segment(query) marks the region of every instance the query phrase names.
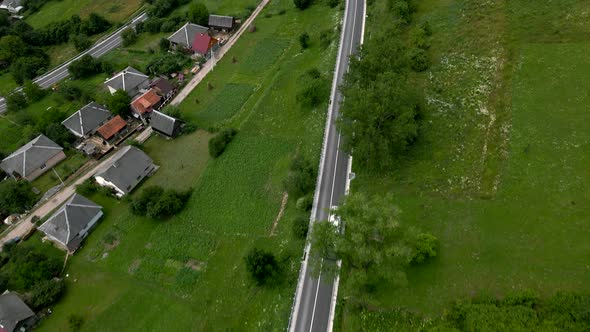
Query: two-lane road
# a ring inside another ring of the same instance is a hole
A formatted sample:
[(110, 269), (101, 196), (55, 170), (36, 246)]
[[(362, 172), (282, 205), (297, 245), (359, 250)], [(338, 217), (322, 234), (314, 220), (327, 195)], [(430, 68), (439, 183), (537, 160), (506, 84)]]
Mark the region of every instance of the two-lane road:
[[(76, 57), (43, 75), (33, 80), (36, 84), (45, 89), (48, 88), (62, 80), (69, 75), (68, 68), (71, 63), (76, 60), (87, 54), (97, 58), (120, 46), (122, 41), (121, 34), (123, 30), (129, 27), (135, 27), (137, 23), (145, 21), (148, 17), (146, 13), (142, 13), (131, 21), (111, 34), (106, 38), (99, 41), (91, 48), (81, 53)], [(6, 102), (4, 98), (0, 98), (0, 114), (6, 112)], [(15, 90), (19, 91), (20, 87)]]
[[(364, 28), (365, 6), (364, 0), (347, 0), (338, 57), (332, 90), (331, 102), (327, 121), (322, 158), (312, 213), (312, 221), (320, 221), (329, 219), (329, 211), (331, 207), (339, 205), (346, 192), (347, 180), (350, 170), (350, 156), (341, 150), (342, 138), (336, 127), (335, 122), (339, 115), (339, 110), (342, 97), (337, 88), (343, 82), (343, 78), (349, 66), (349, 59), (356, 51), (361, 42)], [(337, 284), (332, 276), (328, 277), (320, 273), (319, 278), (313, 277), (308, 268), (308, 260), (316, 258), (309, 254), (311, 249), (309, 244), (306, 248), (305, 258), (302, 264), (299, 282), (296, 293), (289, 329), (291, 331), (331, 331), (337, 288)], [(324, 261), (324, 264), (336, 264), (332, 261)]]

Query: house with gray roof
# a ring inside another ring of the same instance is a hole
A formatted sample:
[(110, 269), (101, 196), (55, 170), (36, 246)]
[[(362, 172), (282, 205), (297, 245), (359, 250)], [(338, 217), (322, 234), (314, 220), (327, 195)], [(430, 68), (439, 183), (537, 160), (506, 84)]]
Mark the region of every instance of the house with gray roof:
[(153, 130), (169, 137), (175, 137), (180, 132), (181, 126), (183, 122), (180, 120), (163, 113), (159, 111), (154, 110), (151, 115), (150, 124)]
[(191, 49), (196, 35), (199, 34), (207, 34), (209, 28), (205, 27), (195, 24), (188, 22), (168, 38), (173, 46), (173, 47), (178, 48)]
[(44, 233), (49, 239), (63, 249), (71, 253), (75, 252), (79, 247), (82, 241), (97, 222), (103, 216), (102, 207), (91, 201), (83, 196), (76, 193), (45, 222), (38, 229)]
[(94, 176), (95, 179), (99, 185), (111, 188), (115, 191), (117, 197), (121, 197), (129, 193), (146, 177), (152, 174), (157, 168), (152, 159), (141, 150), (133, 146), (125, 146), (116, 153)]
[(140, 91), (149, 87), (149, 77), (141, 72), (131, 67), (127, 67), (122, 71), (118, 73), (111, 78), (106, 80), (104, 84), (112, 95), (118, 90), (123, 90), (128, 93), (129, 96), (133, 97), (139, 93)]
[(213, 15), (209, 15), (208, 25), (212, 28), (217, 30), (230, 31), (235, 27), (235, 18), (230, 16)]
[(40, 135), (4, 159), (0, 163), (0, 168), (13, 178), (18, 179), (23, 178), (29, 181), (32, 181), (53, 167), (61, 161), (66, 158), (63, 148), (45, 136)]
[(20, 298), (17, 293), (5, 291), (0, 297), (0, 331), (4, 332), (23, 331), (28, 327), (34, 323), (32, 322), (35, 318), (35, 314)]
[(109, 120), (112, 115), (110, 111), (106, 107), (95, 102), (91, 102), (63, 121), (62, 124), (77, 137), (86, 138), (94, 134), (97, 129)]
[(22, 5), (23, 0), (3, 0), (5, 1), (0, 1), (0, 10), (5, 9), (3, 10), (7, 10), (10, 14), (17, 14), (21, 12), (24, 8)]

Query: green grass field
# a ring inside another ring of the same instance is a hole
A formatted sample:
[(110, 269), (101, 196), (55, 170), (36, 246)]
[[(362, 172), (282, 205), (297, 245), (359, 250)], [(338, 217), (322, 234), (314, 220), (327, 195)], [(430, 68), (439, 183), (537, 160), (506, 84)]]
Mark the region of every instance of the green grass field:
[[(424, 87), (428, 104), (419, 140), (410, 153), (387, 174), (368, 174), (357, 168), (352, 189), (376, 194), (393, 193), (399, 202), (402, 222), (428, 231), (440, 238), (441, 248), (437, 258), (423, 266), (410, 268), (407, 286), (397, 289), (384, 285), (374, 293), (375, 305), (382, 310), (403, 308), (432, 317), (441, 314), (452, 301), (484, 293), (502, 296), (519, 289), (532, 289), (547, 296), (561, 290), (590, 291), (588, 280), (590, 250), (587, 206), (590, 202), (588, 170), (590, 133), (586, 125), (590, 119), (587, 111), (590, 65), (587, 55), (590, 48), (589, 23), (580, 13), (590, 10), (590, 5), (574, 1), (532, 3), (524, 1), (486, 2), (450, 1), (421, 1), (415, 22), (429, 21), (434, 31), (431, 50), (433, 65), (429, 71), (416, 77), (416, 83)], [(359, 331), (363, 321), (354, 310), (345, 306), (339, 323), (342, 330)], [(376, 27), (379, 16), (375, 13), (384, 2), (378, 2), (370, 15), (367, 32)], [(573, 5), (577, 14), (569, 14)]]
[(114, 0), (95, 1), (89, 0), (63, 0), (61, 1), (51, 1), (44, 5), (39, 11), (28, 16), (25, 21), (33, 27), (38, 28), (45, 26), (51, 22), (69, 19), (72, 15), (78, 15), (82, 18), (86, 18), (92, 13), (100, 14), (112, 22), (123, 22), (129, 19), (131, 15), (141, 7), (141, 0), (120, 1)]
[[(223, 123), (238, 129), (238, 134), (221, 157), (210, 161), (207, 149), (208, 139), (213, 135), (200, 130), (190, 135), (171, 140), (155, 136), (149, 139), (144, 148), (161, 168), (141, 186), (159, 184), (168, 188), (194, 188), (194, 192), (186, 208), (178, 215), (166, 221), (154, 221), (134, 216), (129, 213), (127, 200), (117, 200), (97, 195), (91, 198), (104, 207), (106, 216), (85, 242), (84, 247), (69, 260), (68, 290), (65, 298), (56, 305), (50, 318), (41, 323), (40, 330), (50, 331), (66, 329), (68, 316), (73, 313), (84, 316), (83, 331), (120, 330), (282, 330), (287, 326), (303, 242), (291, 240), (291, 221), (296, 213), (293, 201), (288, 204), (275, 236), (269, 236), (273, 221), (278, 213), (283, 193), (282, 180), (286, 176), (290, 159), (298, 150), (318, 162), (327, 102), (314, 110), (302, 111), (295, 102), (296, 83), (291, 80), (314, 66), (327, 73), (333, 69), (336, 47), (325, 50), (313, 47), (302, 54), (296, 39), (303, 29), (313, 23), (324, 29), (336, 26), (341, 12), (319, 4), (303, 12), (294, 9), (291, 0), (273, 1), (265, 11), (288, 10), (283, 16), (264, 17), (264, 13), (255, 21), (259, 31), (245, 34), (208, 77), (214, 88), (210, 94), (204, 81), (180, 106), (189, 120), (198, 122), (199, 116), (220, 98), (237, 98), (227, 102), (231, 109), (219, 108), (230, 118), (211, 121), (215, 125)], [(284, 279), (277, 287), (256, 288), (248, 278), (243, 261), (244, 254), (254, 246), (270, 249), (285, 264)], [(232, 64), (232, 57), (245, 58), (254, 45), (263, 45), (271, 37), (290, 41), (280, 56), (265, 60), (268, 66), (255, 74), (248, 73), (239, 61)], [(235, 84), (250, 88), (250, 98), (244, 92), (229, 94)]]
[(87, 157), (81, 153), (76, 151), (66, 151), (67, 158), (56, 166), (54, 168), (33, 181), (31, 185), (42, 192), (45, 192), (51, 188), (61, 184), (60, 178), (64, 182), (89, 160)]

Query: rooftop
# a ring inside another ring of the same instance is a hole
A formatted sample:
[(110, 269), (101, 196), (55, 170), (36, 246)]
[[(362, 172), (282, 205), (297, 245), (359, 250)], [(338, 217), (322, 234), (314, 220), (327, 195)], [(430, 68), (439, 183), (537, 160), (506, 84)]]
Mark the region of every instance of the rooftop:
[(111, 139), (114, 136), (124, 128), (128, 124), (121, 116), (117, 115), (117, 116), (113, 118), (98, 129), (97, 131), (100, 135), (102, 137), (107, 140)]

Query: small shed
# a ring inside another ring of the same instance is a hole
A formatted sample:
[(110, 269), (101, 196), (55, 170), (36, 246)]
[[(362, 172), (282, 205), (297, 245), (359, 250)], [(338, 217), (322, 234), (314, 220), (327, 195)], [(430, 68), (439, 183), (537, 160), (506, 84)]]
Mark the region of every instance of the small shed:
[(154, 111), (151, 117), (150, 124), (153, 130), (166, 136), (170, 137), (174, 137), (178, 135), (181, 129), (183, 122), (180, 120), (158, 111)]
[(212, 28), (218, 30), (220, 30), (228, 32), (234, 29), (235, 25), (235, 18), (230, 16), (213, 15), (209, 15), (208, 25)]

